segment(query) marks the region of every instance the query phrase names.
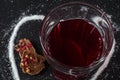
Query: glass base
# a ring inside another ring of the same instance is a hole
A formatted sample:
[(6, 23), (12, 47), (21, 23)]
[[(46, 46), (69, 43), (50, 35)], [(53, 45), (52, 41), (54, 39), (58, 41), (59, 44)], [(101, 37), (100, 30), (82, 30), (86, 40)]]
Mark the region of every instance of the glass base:
[(86, 79), (86, 75), (84, 74), (83, 76), (82, 74), (78, 76), (70, 75), (60, 72), (54, 69), (53, 72), (53, 74), (56, 80), (85, 80)]

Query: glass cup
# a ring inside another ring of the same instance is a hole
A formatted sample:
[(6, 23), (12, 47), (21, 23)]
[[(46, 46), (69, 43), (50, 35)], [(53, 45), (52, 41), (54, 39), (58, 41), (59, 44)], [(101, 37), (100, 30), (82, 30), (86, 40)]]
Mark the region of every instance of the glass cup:
[[(42, 46), (43, 52), (48, 62), (51, 66), (53, 68), (53, 72), (56, 79), (59, 80), (78, 80), (82, 79), (83, 80), (90, 72), (94, 70), (102, 64), (106, 58), (106, 57), (109, 53), (113, 44), (114, 36), (113, 28), (110, 21), (106, 15), (105, 12), (102, 11), (98, 8), (86, 3), (80, 2), (69, 2), (56, 7), (57, 8), (52, 9), (44, 19), (42, 25), (41, 29), (40, 30), (40, 41)], [(51, 31), (55, 26), (58, 23), (65, 20), (69, 20), (70, 19), (82, 19), (92, 24), (96, 27), (99, 32), (101, 36), (103, 41), (103, 44), (102, 55), (97, 57), (99, 58), (93, 62), (90, 66), (86, 67), (73, 67), (75, 66), (70, 67), (69, 65), (64, 65), (56, 59), (51, 55), (50, 49), (48, 41), (48, 37)]]

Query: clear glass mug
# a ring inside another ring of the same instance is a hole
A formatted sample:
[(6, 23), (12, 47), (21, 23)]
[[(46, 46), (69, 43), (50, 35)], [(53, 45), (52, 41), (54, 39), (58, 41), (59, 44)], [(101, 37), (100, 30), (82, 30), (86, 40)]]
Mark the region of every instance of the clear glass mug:
[[(43, 52), (49, 64), (52, 66), (55, 78), (58, 80), (78, 80), (82, 79), (88, 75), (92, 71), (98, 67), (103, 63), (106, 58), (106, 57), (109, 53), (113, 44), (114, 35), (113, 28), (109, 19), (106, 15), (105, 12), (102, 11), (98, 8), (86, 3), (80, 2), (69, 2), (71, 3), (66, 3), (59, 6), (50, 11), (46, 17), (44, 18), (40, 31), (40, 41), (42, 46)], [(49, 44), (47, 40), (48, 36), (51, 31), (55, 26), (55, 25), (61, 21), (71, 19), (75, 19), (77, 18), (81, 19), (86, 20), (94, 25), (98, 30), (102, 37), (103, 43), (103, 48), (102, 55), (98, 57), (100, 58), (98, 60), (94, 61), (94, 63), (88, 67), (70, 67), (63, 65), (53, 57), (50, 54), (49, 48), (48, 44)]]

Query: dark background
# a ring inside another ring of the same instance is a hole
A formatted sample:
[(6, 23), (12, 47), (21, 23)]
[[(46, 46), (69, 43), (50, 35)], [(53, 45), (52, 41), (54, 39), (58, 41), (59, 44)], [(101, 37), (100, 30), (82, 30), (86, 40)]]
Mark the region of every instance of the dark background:
[[(120, 0), (0, 0), (0, 80), (13, 80), (11, 73), (11, 69), (8, 57), (8, 52), (7, 47), (11, 33), (12, 33), (14, 26), (19, 20), (20, 18), (24, 16), (33, 15), (37, 14), (37, 15), (41, 14), (45, 15), (53, 8), (57, 6), (66, 2), (75, 1), (82, 1), (91, 4), (100, 8), (104, 11), (111, 16), (112, 23), (114, 26), (116, 30), (115, 33), (116, 45), (114, 54), (108, 66), (103, 73), (99, 76), (97, 80), (120, 80), (120, 41), (120, 4)], [(20, 28), (20, 29), (16, 38), (15, 43), (17, 43), (19, 39), (26, 37), (26, 38), (30, 39), (36, 48), (37, 52), (40, 53), (41, 53), (39, 39), (38, 35), (40, 24), (41, 26), (41, 21), (31, 21), (26, 23)], [(51, 73), (51, 69), (49, 65), (47, 65), (45, 70), (41, 73), (38, 75), (34, 76), (30, 76), (22, 73), (21, 69), (19, 67), (19, 62), (20, 60), (18, 55), (15, 51), (15, 58), (18, 69), (20, 76), (21, 80), (54, 80)]]

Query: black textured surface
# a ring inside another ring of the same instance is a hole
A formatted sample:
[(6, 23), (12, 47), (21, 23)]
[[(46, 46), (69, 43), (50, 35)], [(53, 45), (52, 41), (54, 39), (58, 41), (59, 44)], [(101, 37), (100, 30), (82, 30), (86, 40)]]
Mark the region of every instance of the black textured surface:
[[(11, 66), (8, 57), (8, 52), (7, 48), (9, 40), (10, 37), (13, 30), (13, 29), (12, 25), (16, 24), (21, 16), (26, 16), (30, 15), (41, 14), (45, 15), (53, 8), (57, 6), (66, 2), (75, 1), (82, 1), (91, 4), (100, 8), (108, 14), (111, 15), (111, 19), (114, 25), (115, 24), (116, 24), (117, 30), (115, 33), (116, 45), (114, 54), (108, 66), (103, 73), (99, 76), (97, 80), (120, 80), (120, 59), (119, 61), (120, 55), (120, 30), (119, 32), (120, 28), (120, 0), (1, 0), (0, 3), (0, 80), (13, 80), (13, 78), (11, 72)], [(15, 40), (15, 43), (19, 41), (18, 40), (25, 37), (31, 40), (34, 44), (37, 49), (37, 52), (41, 53), (40, 46), (38, 34), (39, 28), (41, 24), (41, 21), (30, 21), (22, 26), (18, 32), (18, 34)], [(22, 73), (21, 69), (19, 67), (19, 58), (15, 51), (15, 58), (21, 80), (54, 80), (51, 73), (51, 69), (48, 65), (47, 67), (43, 72), (38, 75), (34, 76), (30, 76)]]

